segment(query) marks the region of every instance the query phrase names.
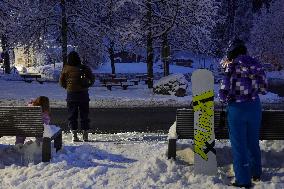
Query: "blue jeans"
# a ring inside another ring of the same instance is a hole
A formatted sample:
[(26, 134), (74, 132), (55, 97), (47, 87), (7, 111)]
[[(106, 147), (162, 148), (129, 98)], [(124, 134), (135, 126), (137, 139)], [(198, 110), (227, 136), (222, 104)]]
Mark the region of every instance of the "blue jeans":
[(261, 159), (261, 154), (259, 144), (259, 132), (261, 124), (262, 113), (261, 109), (261, 105), (259, 99), (255, 99), (257, 100), (253, 100), (239, 103), (235, 102), (229, 103), (227, 109), (227, 113), (229, 129), (230, 142), (231, 142), (233, 158), (233, 165), (236, 179), (236, 183), (241, 184), (251, 184), (251, 176), (260, 176), (262, 172)]

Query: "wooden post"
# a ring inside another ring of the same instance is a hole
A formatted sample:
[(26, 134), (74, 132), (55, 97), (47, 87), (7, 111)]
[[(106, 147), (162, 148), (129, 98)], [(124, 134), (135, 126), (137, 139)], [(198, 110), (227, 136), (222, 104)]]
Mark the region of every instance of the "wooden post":
[(47, 137), (45, 137), (43, 138), (42, 151), (42, 162), (50, 162), (51, 156), (51, 139)]
[(177, 139), (169, 139), (168, 148), (168, 159), (172, 159), (170, 158), (176, 159), (176, 143)]

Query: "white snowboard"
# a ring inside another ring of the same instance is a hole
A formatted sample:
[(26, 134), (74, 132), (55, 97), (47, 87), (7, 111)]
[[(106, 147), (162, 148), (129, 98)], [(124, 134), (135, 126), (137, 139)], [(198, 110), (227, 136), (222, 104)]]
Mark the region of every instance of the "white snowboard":
[(199, 69), (194, 71), (191, 77), (192, 86), (192, 90), (194, 115), (194, 169), (195, 174), (213, 175), (217, 174), (217, 169), (216, 152), (214, 148), (215, 144), (214, 121), (214, 78), (212, 72), (204, 69)]

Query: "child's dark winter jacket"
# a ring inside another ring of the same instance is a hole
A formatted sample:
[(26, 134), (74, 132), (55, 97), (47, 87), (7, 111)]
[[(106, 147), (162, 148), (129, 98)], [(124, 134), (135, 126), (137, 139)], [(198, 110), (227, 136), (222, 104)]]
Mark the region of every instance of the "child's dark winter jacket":
[[(81, 83), (80, 76), (81, 78), (81, 70), (83, 65), (77, 66), (75, 66), (65, 65), (61, 73), (60, 80), (60, 85), (67, 90), (67, 101), (80, 101), (89, 100), (88, 89), (88, 88), (82, 86)], [(84, 70), (86, 77), (90, 79), (92, 82), (93, 84), (94, 80), (94, 77), (92, 73), (90, 68), (86, 66), (84, 66)]]
[[(86, 91), (89, 89), (87, 88), (83, 88), (80, 83), (80, 79), (81, 73), (80, 67), (83, 65), (77, 66), (75, 66), (65, 65), (62, 71), (60, 78), (60, 85), (68, 91), (66, 92), (73, 92)], [(89, 67), (85, 66), (85, 73), (88, 78), (94, 82), (94, 77)]]

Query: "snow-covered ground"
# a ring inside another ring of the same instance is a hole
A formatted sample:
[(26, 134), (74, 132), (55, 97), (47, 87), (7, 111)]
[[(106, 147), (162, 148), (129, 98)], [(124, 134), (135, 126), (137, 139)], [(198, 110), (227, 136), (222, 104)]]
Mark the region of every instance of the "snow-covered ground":
[[(53, 153), (52, 159), (50, 163), (40, 163), (40, 148), (35, 143), (27, 144), (20, 151), (10, 144), (14, 144), (14, 137), (4, 137), (0, 138), (0, 188), (21, 188), (25, 189), (30, 188), (100, 188), (159, 188), (163, 189), (168, 188), (233, 188), (226, 185), (233, 180), (232, 159), (230, 151), (230, 146), (228, 141), (217, 141), (217, 150), (218, 174), (214, 176), (195, 175), (193, 172), (194, 167), (193, 164), (192, 141), (188, 140), (181, 140), (178, 142), (177, 161), (167, 159), (167, 143), (166, 136), (161, 134), (141, 133), (126, 133), (122, 134), (109, 134), (105, 135), (93, 134), (90, 137), (93, 142), (72, 144), (71, 139), (71, 134), (63, 134), (64, 148), (57, 153)], [(262, 181), (256, 184), (254, 188), (268, 189), (275, 188), (280, 189), (284, 188), (284, 141), (261, 141), (263, 173)]]
[[(191, 95), (183, 98), (172, 96), (154, 95), (152, 90), (148, 89), (146, 85), (141, 83), (137, 86), (131, 86), (126, 90), (124, 90), (120, 87), (113, 87), (111, 92), (107, 88), (99, 85), (99, 81), (97, 81), (94, 87), (90, 88), (89, 92), (91, 101), (90, 102), (90, 107), (128, 107), (145, 106), (143, 107), (152, 106), (175, 106), (177, 105), (182, 106), (185, 104), (189, 104), (191, 100)], [(0, 79), (0, 91), (6, 91), (1, 93), (0, 98), (0, 105), (24, 105), (32, 98), (42, 95), (49, 97), (52, 107), (66, 107), (66, 91), (57, 84), (59, 83), (50, 83), (46, 82), (42, 85), (36, 82), (28, 83), (21, 81), (6, 81)]]
[[(116, 72), (119, 73), (147, 73), (147, 64), (142, 62), (140, 63), (119, 63), (115, 64), (116, 66)], [(180, 66), (174, 65), (170, 65), (170, 73), (190, 73), (194, 70), (193, 68)], [(111, 73), (111, 68), (110, 64), (104, 64), (98, 69), (93, 71), (96, 73)], [(163, 73), (163, 69), (161, 66), (161, 64), (154, 64), (153, 69), (155, 73)]]
[[(174, 96), (162, 95), (153, 94), (152, 89), (148, 89), (146, 84), (140, 83), (136, 86), (131, 86), (126, 90), (124, 90), (120, 87), (113, 87), (111, 92), (107, 88), (101, 86), (97, 80), (93, 88), (92, 86), (89, 91), (91, 101), (90, 102), (90, 107), (136, 107), (141, 106), (145, 107), (154, 106), (182, 106), (190, 104), (192, 98), (191, 95), (191, 84), (189, 84), (188, 91), (188, 96), (184, 97), (178, 97)], [(66, 107), (66, 93), (64, 89), (60, 87), (58, 83), (50, 82), (44, 82), (42, 85), (35, 81), (31, 83), (27, 83), (23, 81), (7, 81), (0, 78), (0, 91), (2, 91), (0, 97), (0, 105), (25, 105), (30, 99), (35, 98), (42, 95), (46, 96), (50, 98), (50, 102), (52, 107)], [(284, 98), (272, 93), (267, 93), (269, 94), (260, 97), (262, 102), (267, 103), (275, 103), (284, 102)], [(215, 85), (215, 96), (217, 97), (217, 93), (220, 85)], [(218, 98), (214, 99), (218, 102)]]
[[(63, 134), (63, 149), (57, 153), (53, 153), (51, 163), (40, 163), (41, 152), (36, 143), (27, 142), (22, 149), (14, 148), (15, 137), (0, 137), (0, 189), (13, 188), (96, 188), (164, 188), (230, 188), (227, 184), (233, 179), (232, 162), (229, 142), (225, 140), (217, 142), (218, 175), (213, 176), (193, 175), (193, 154), (191, 148), (192, 141), (188, 140), (178, 141), (177, 161), (167, 160), (167, 135), (155, 133), (121, 133), (119, 134), (93, 134), (89, 137), (93, 142), (72, 144), (70, 134)], [(110, 91), (100, 86), (98, 82), (90, 89), (91, 107), (126, 107), (145, 106), (181, 106), (190, 103), (191, 99), (190, 89), (188, 92), (189, 96), (183, 97), (156, 95), (143, 84), (131, 87), (125, 91), (118, 87)], [(28, 83), (21, 81), (7, 81), (0, 77), (0, 105), (24, 105), (32, 98), (42, 95), (50, 97), (52, 107), (65, 107), (66, 92), (56, 83), (48, 83), (40, 84), (36, 82)], [(284, 188), (284, 141), (261, 141), (263, 172), (263, 180), (254, 187), (263, 189), (270, 188)], [(283, 99), (274, 94), (270, 93), (265, 96), (261, 96), (261, 101), (269, 103), (283, 103)], [(218, 85), (215, 85), (215, 91), (218, 92)]]

